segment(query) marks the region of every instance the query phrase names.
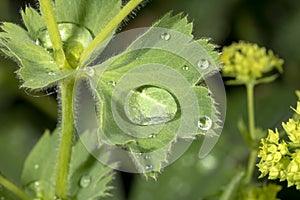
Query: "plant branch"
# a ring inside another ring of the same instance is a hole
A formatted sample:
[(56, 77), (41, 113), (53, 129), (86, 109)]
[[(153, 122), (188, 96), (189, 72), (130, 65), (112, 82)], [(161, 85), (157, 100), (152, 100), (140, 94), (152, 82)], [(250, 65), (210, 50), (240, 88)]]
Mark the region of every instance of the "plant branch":
[(61, 125), (61, 136), (59, 149), (58, 156), (58, 161), (56, 175), (56, 195), (63, 199), (66, 199), (68, 191), (68, 181), (70, 165), (72, 150), (74, 135), (75, 131), (73, 121), (74, 123), (73, 102), (73, 97), (74, 79), (67, 79), (62, 81), (60, 87), (61, 109), (62, 118)]
[(5, 178), (1, 175), (0, 176), (0, 185), (4, 186), (7, 189), (20, 198), (20, 199), (25, 200), (31, 200), (31, 197), (27, 195), (24, 191), (19, 188), (11, 182)]
[[(247, 94), (248, 114), (248, 121), (249, 133), (251, 140), (251, 142), (255, 141), (256, 137), (255, 132), (255, 123), (254, 104), (254, 84), (250, 83), (249, 83), (247, 84), (246, 85)], [(250, 183), (252, 177), (256, 162), (257, 154), (257, 150), (250, 146), (250, 153), (248, 161), (248, 165), (246, 174), (245, 179), (245, 183), (248, 184)]]
[(65, 70), (72, 69), (68, 63), (65, 56), (63, 48), (63, 44), (55, 17), (54, 12), (52, 5), (51, 0), (39, 0), (40, 5), (40, 9), (43, 16), (44, 17), (48, 32), (49, 32), (50, 40), (51, 40), (54, 52), (54, 57), (56, 61), (61, 69), (61, 70)]
[(98, 47), (112, 32), (132, 11), (133, 10), (144, 0), (130, 0), (115, 17), (107, 24), (104, 28), (95, 38), (89, 45), (82, 53), (79, 64), (79, 66), (83, 66), (82, 65)]

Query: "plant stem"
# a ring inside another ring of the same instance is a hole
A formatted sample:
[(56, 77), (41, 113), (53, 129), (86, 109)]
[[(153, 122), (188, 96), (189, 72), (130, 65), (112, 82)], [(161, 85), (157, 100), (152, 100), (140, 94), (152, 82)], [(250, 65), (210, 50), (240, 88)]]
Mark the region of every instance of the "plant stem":
[(61, 137), (58, 155), (58, 159), (56, 177), (56, 195), (63, 199), (67, 199), (68, 187), (68, 182), (69, 170), (71, 158), (73, 142), (75, 130), (74, 127), (73, 99), (74, 79), (67, 79), (61, 82), (60, 88), (61, 108), (62, 119), (61, 124)]
[(63, 48), (63, 44), (55, 17), (52, 5), (51, 0), (39, 0), (40, 5), (40, 9), (43, 16), (44, 17), (48, 32), (49, 32), (50, 40), (51, 40), (54, 52), (54, 57), (56, 61), (61, 69), (61, 70), (65, 70), (72, 69), (68, 63), (65, 56)]
[(144, 0), (130, 0), (115, 17), (107, 24), (104, 28), (95, 38), (89, 45), (82, 53), (79, 65), (80, 66), (82, 67), (82, 65), (98, 47), (112, 32), (124, 19), (127, 16)]
[[(255, 123), (254, 104), (254, 84), (250, 83), (249, 82), (246, 86), (247, 94), (248, 114), (248, 124), (250, 137), (252, 142), (255, 141), (256, 137), (255, 132)], [(248, 161), (248, 165), (246, 174), (245, 179), (245, 183), (248, 184), (252, 181), (251, 180), (254, 170), (256, 162), (257, 154), (257, 150), (250, 146), (250, 153)]]
[(31, 197), (27, 195), (24, 191), (19, 188), (11, 182), (5, 178), (1, 175), (0, 176), (0, 185), (4, 186), (7, 189), (13, 193), (21, 199), (24, 200), (31, 200)]

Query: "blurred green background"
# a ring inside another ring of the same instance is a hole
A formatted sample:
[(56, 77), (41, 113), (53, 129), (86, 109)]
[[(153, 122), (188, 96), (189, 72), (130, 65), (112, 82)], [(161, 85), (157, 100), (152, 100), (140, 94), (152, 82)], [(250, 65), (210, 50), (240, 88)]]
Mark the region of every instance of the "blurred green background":
[[(278, 80), (271, 84), (258, 86), (255, 91), (256, 125), (264, 129), (280, 127), (281, 123), (293, 114), (289, 106), (295, 106), (296, 98), (294, 91), (300, 88), (300, 54), (298, 49), (300, 45), (300, 0), (159, 0), (153, 0), (138, 12), (138, 16), (127, 22), (127, 29), (131, 28), (151, 25), (166, 12), (171, 10), (175, 13), (184, 12), (194, 24), (194, 34), (196, 38), (207, 37), (220, 46), (229, 45), (234, 41), (243, 40), (254, 42), (271, 49), (285, 60), (284, 73)], [(179, 200), (183, 199), (200, 200), (207, 196), (213, 196), (221, 192), (224, 187), (239, 167), (245, 165), (248, 153), (246, 145), (237, 129), (237, 121), (242, 118), (246, 121), (246, 101), (244, 87), (226, 87), (227, 93), (227, 116), (225, 126), (220, 139), (212, 153), (203, 160), (199, 160), (197, 156), (200, 144), (195, 142), (182, 158), (164, 170), (157, 181), (147, 181), (139, 175), (122, 173), (118, 175), (114, 192), (118, 200), (126, 199), (135, 200)], [(0, 172), (18, 184), (24, 159), (45, 129), (53, 130), (56, 125), (57, 111), (55, 89), (45, 91), (41, 93), (30, 91), (19, 90), (19, 82), (15, 72), (18, 68), (17, 64), (0, 56)], [(21, 24), (19, 12), (27, 3), (34, 7), (38, 4), (34, 1), (8, 0), (0, 0), (0, 21), (9, 21)], [(293, 187), (288, 189), (283, 181), (284, 190), (279, 193), (280, 199), (297, 199), (298, 194)]]

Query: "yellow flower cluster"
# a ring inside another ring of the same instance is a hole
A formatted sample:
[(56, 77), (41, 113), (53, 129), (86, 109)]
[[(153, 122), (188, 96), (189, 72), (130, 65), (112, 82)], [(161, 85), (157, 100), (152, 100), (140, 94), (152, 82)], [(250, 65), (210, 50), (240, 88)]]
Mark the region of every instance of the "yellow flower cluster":
[(288, 137), (289, 141), (280, 140), (278, 131), (269, 130), (268, 137), (261, 140), (260, 150), (258, 155), (261, 159), (257, 165), (261, 173), (260, 177), (263, 177), (267, 175), (269, 179), (280, 179), (280, 181), (287, 180), (289, 186), (297, 185), (295, 186), (300, 191), (300, 121), (299, 117), (300, 113), (300, 101), (297, 104), (297, 110), (295, 108), (296, 116), (287, 122), (282, 124), (284, 131)]
[(280, 72), (282, 71), (283, 60), (274, 55), (274, 53), (270, 50), (267, 51), (264, 47), (260, 47), (256, 44), (249, 43), (242, 41), (238, 43), (233, 43), (232, 45), (223, 48), (223, 53), (220, 58), (224, 65), (223, 71), (223, 75), (229, 77), (234, 77), (237, 84), (245, 84), (251, 82), (255, 83), (257, 79), (262, 78), (264, 74), (273, 70), (276, 69)]

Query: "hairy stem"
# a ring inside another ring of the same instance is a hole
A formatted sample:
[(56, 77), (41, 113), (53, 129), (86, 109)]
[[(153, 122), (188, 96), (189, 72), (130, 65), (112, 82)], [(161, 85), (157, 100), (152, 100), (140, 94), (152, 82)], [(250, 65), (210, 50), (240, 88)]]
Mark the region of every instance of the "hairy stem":
[(54, 52), (54, 57), (59, 66), (62, 70), (65, 70), (72, 69), (68, 63), (65, 56), (63, 48), (63, 44), (55, 17), (52, 5), (51, 0), (39, 0), (40, 5), (40, 9), (43, 16), (49, 33), (53, 48)]
[(56, 195), (63, 199), (66, 199), (68, 191), (68, 181), (70, 165), (72, 150), (74, 135), (75, 131), (73, 121), (74, 123), (73, 102), (73, 95), (72, 97), (74, 86), (74, 79), (67, 79), (62, 81), (60, 85), (61, 110), (62, 117), (61, 126), (61, 137), (59, 149), (58, 158), (56, 177)]
[[(254, 84), (250, 83), (246, 85), (247, 95), (248, 113), (248, 124), (250, 137), (252, 141), (254, 141), (256, 137), (255, 134), (255, 123), (254, 104)], [(251, 147), (248, 161), (248, 165), (246, 174), (245, 179), (245, 183), (248, 184), (252, 181), (251, 180), (254, 170), (256, 162), (257, 154), (257, 150)]]
[(106, 38), (111, 34), (113, 30), (115, 30), (122, 21), (144, 0), (130, 0), (115, 17), (108, 23), (105, 27), (95, 38), (90, 44), (83, 52), (80, 59), (79, 66), (83, 66), (82, 65), (91, 55)]
[[(19, 188), (11, 182), (2, 176), (0, 174), (0, 185), (4, 186), (6, 189), (10, 191), (21, 199), (24, 200), (31, 200), (31, 197), (27, 195), (24, 191)], [(0, 199), (2, 199), (1, 197)]]

